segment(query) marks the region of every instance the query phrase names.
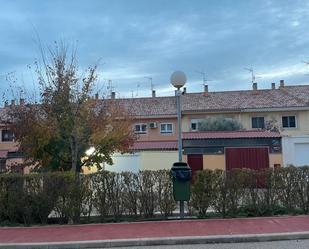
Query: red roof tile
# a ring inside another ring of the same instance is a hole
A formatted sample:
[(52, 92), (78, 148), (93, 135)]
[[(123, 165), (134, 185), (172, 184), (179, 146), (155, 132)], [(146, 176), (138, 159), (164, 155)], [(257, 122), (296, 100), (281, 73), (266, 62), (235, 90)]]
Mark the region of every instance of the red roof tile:
[(19, 147), (15, 146), (15, 147), (10, 148), (9, 147), (8, 152), (17, 152), (19, 149)]
[(177, 141), (139, 141), (135, 142), (132, 148), (132, 150), (177, 150)]
[[(181, 109), (183, 113), (198, 112), (209, 112), (232, 111), (241, 111), (255, 109), (290, 108), (309, 108), (309, 85), (293, 85), (278, 89), (263, 89), (255, 91), (251, 90), (209, 92), (206, 96), (203, 92), (197, 93), (186, 93), (181, 98)], [(116, 99), (118, 103), (124, 107), (137, 117), (158, 116), (176, 116), (176, 105), (175, 96), (170, 96), (166, 97), (132, 98)], [(0, 108), (0, 117), (4, 120), (8, 119), (7, 108)], [(104, 105), (104, 99), (100, 105)]]
[(8, 152), (7, 150), (4, 150), (0, 151), (0, 158), (7, 158)]
[(260, 130), (251, 130), (249, 131), (221, 131), (201, 132), (187, 132), (183, 133), (182, 138), (185, 139), (222, 139), (243, 138), (277, 138), (281, 137), (280, 133)]
[[(265, 108), (269, 109), (274, 108), (309, 108), (309, 85), (303, 85), (301, 86), (289, 86), (279, 89), (263, 89), (255, 91), (249, 90), (233, 91), (209, 92), (206, 97), (203, 92), (199, 93), (187, 93), (182, 96), (181, 101), (181, 108), (183, 112), (189, 112), (204, 111), (208, 112), (227, 111), (239, 111), (249, 109), (261, 109)], [(176, 115), (176, 105), (174, 96), (170, 96), (168, 97), (142, 98), (122, 99), (117, 99), (121, 105), (125, 106), (129, 110), (136, 116)]]

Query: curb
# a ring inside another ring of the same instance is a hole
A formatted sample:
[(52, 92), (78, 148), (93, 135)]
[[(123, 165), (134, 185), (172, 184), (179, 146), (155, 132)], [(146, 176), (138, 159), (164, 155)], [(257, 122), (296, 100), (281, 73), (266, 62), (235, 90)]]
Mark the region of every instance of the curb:
[(228, 243), (258, 242), (276, 241), (283, 240), (292, 240), (309, 239), (309, 232), (296, 232), (294, 233), (281, 233), (263, 234), (241, 235), (230, 235), (208, 236), (175, 237), (155, 238), (126, 239), (112, 240), (103, 240), (85, 241), (65, 242), (23, 243), (0, 243), (0, 248), (11, 249), (84, 249), (88, 248), (90, 249), (101, 248), (124, 247), (143, 246), (166, 245), (175, 245), (198, 244)]

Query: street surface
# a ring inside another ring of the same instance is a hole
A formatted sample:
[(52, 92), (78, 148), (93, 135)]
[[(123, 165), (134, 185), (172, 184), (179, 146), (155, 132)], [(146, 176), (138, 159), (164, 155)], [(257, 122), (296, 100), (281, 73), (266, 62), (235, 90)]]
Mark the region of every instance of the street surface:
[[(309, 247), (309, 240), (297, 240), (295, 241), (291, 240), (289, 241), (279, 241), (269, 242), (247, 243), (238, 243), (216, 244), (194, 245), (186, 245), (164, 246), (157, 246), (139, 247), (135, 247), (133, 248), (140, 249), (308, 249)], [(118, 247), (118, 249), (124, 249), (129, 247)]]

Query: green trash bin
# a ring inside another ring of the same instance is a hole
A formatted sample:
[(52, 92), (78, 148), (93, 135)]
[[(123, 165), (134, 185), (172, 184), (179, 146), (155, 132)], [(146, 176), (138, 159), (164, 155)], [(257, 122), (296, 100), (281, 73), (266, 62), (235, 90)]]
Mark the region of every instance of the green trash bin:
[(191, 193), (190, 188), (190, 181), (192, 177), (192, 173), (190, 168), (187, 163), (183, 162), (178, 162), (174, 163), (171, 169), (171, 171), (173, 182), (173, 196), (175, 201), (189, 201)]

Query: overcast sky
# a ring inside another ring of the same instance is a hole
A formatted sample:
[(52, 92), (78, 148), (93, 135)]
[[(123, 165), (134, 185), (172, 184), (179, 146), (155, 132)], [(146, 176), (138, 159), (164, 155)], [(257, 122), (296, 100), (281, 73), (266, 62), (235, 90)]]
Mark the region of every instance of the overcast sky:
[(64, 40), (67, 44), (77, 44), (79, 63), (81, 69), (94, 64), (100, 59), (99, 70), (99, 84), (106, 84), (106, 79), (112, 79), (116, 92), (123, 97), (139, 96), (150, 96), (150, 81), (144, 77), (152, 77), (158, 95), (168, 95), (174, 93), (168, 79), (174, 70), (182, 70), (188, 75), (187, 91), (192, 92), (202, 91), (202, 75), (196, 71), (205, 71), (210, 91), (251, 89), (251, 75), (244, 68), (252, 67), (255, 71), (259, 88), (270, 88), (270, 83), (284, 79), (287, 84), (304, 84), (309, 82), (309, 69), (302, 61), (309, 61), (309, 1), (301, 0), (283, 1), (247, 1), (190, 0), (186, 1), (148, 0), (139, 1), (135, 0), (110, 1), (98, 0), (71, 1), (41, 0), (0, 0), (0, 92), (5, 92), (9, 87), (4, 75), (13, 71), (18, 83), (30, 89), (36, 84), (35, 74), (28, 67), (38, 58), (39, 52), (37, 40), (39, 36), (43, 44), (52, 45), (54, 41)]

